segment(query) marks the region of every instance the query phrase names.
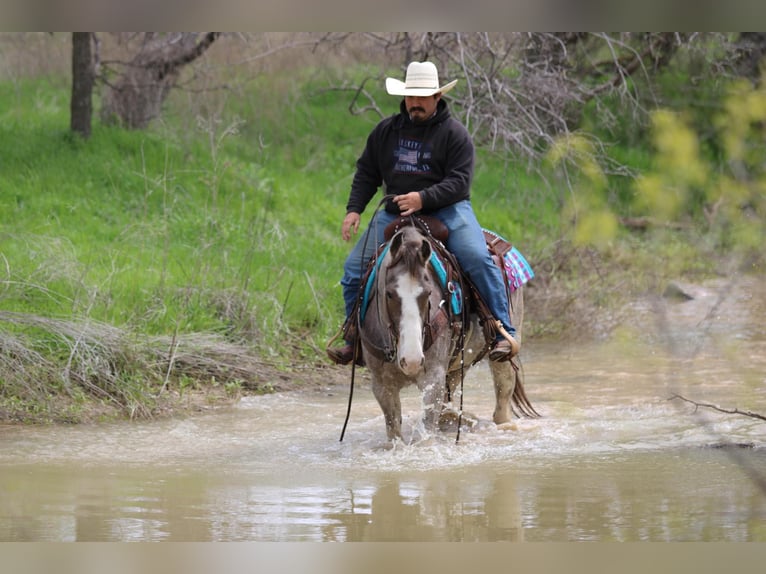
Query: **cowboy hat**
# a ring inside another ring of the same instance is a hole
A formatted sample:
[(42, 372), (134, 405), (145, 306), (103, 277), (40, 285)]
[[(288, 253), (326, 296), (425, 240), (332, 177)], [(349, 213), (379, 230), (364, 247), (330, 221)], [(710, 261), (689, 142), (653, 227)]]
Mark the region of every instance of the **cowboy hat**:
[(431, 62), (425, 62), (411, 62), (407, 68), (405, 82), (390, 77), (386, 78), (386, 89), (389, 95), (404, 96), (429, 96), (439, 93), (445, 93), (453, 88), (458, 80), (454, 80), (440, 87), (439, 84), (438, 74), (436, 66)]

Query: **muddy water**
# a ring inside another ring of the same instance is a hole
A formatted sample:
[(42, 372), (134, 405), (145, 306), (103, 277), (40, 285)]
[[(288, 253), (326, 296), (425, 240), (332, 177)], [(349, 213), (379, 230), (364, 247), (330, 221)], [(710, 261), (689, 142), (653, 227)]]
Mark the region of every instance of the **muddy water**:
[(492, 401), (488, 370), (482, 367), (466, 379), (465, 408), (481, 418), (474, 432), (463, 432), (457, 445), (453, 433), (427, 438), (418, 424), (420, 402), (416, 392), (404, 396), (405, 442), (386, 450), (383, 420), (364, 379), (359, 380), (346, 437), (339, 443), (347, 396), (345, 388), (247, 398), (233, 408), (189, 419), (74, 427), (0, 429), (0, 541), (540, 541), (766, 541), (766, 488), (757, 480), (766, 481), (766, 423), (751, 417), (721, 414), (669, 398), (675, 393), (698, 401), (766, 413), (766, 337), (761, 323), (766, 311), (766, 288), (753, 281), (737, 281), (724, 301), (718, 299), (718, 283), (697, 291), (693, 301), (638, 305), (635, 310), (640, 337), (625, 328), (608, 341), (586, 346), (531, 344), (523, 351), (528, 393), (543, 418), (517, 421), (511, 428), (499, 429), (491, 423)]

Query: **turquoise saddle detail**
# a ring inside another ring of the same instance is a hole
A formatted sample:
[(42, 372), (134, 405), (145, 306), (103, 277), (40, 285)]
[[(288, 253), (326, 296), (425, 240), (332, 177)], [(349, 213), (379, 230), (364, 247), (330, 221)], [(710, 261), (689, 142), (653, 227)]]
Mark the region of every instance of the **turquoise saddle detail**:
[[(443, 291), (447, 291), (450, 295), (450, 306), (453, 314), (458, 315), (462, 310), (463, 301), (462, 290), (459, 283), (447, 280), (447, 273), (443, 263), (434, 251), (432, 251), (429, 261), (437, 276), (440, 285)], [(371, 272), (366, 282), (360, 307), (360, 322), (364, 321), (366, 310), (369, 304), (370, 294), (379, 268), (389, 249), (389, 243), (385, 247), (378, 257), (374, 267)]]

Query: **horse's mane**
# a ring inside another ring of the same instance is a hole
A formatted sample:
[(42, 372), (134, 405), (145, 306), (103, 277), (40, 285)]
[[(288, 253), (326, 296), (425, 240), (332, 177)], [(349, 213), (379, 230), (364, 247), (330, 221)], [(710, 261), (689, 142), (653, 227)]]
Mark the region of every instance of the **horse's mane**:
[(410, 227), (401, 231), (402, 235), (402, 243), (395, 256), (393, 254), (387, 268), (390, 268), (399, 264), (402, 260), (408, 273), (413, 276), (416, 276), (419, 270), (423, 267), (424, 263), (419, 253), (420, 243), (425, 237), (421, 232), (414, 228)]

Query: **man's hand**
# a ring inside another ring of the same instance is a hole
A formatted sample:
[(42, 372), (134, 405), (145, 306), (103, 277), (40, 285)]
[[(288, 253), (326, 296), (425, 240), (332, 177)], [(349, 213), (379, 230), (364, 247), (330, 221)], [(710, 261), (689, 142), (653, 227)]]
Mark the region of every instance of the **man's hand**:
[(423, 206), (421, 196), (419, 192), (414, 191), (404, 194), (395, 196), (393, 200), (397, 205), (399, 207), (401, 216), (408, 216), (421, 210)]
[(348, 212), (345, 217), (342, 224), (342, 237), (344, 241), (348, 241), (351, 237), (357, 233), (360, 223), (360, 214), (353, 212)]

